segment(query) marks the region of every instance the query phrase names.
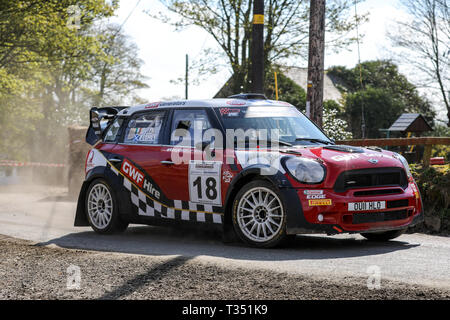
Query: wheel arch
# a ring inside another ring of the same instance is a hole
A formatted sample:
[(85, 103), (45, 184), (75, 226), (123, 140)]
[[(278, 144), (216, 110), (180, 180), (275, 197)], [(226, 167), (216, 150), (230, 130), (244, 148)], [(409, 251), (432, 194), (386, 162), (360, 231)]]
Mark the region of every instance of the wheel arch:
[(77, 206), (74, 223), (74, 226), (89, 226), (89, 224), (86, 213), (85, 208), (85, 198), (87, 194), (87, 191), (92, 182), (97, 179), (102, 179), (106, 181), (109, 185), (111, 190), (118, 201), (116, 201), (118, 204), (119, 215), (126, 220), (127, 213), (131, 212), (131, 203), (129, 197), (125, 197), (123, 192), (119, 192), (123, 187), (116, 182), (114, 182), (114, 177), (108, 174), (111, 170), (106, 167), (96, 167), (90, 171), (87, 176), (81, 187), (77, 202)]
[(279, 171), (273, 175), (265, 175), (261, 174), (261, 169), (267, 169), (267, 166), (263, 165), (253, 165), (242, 170), (231, 182), (229, 187), (225, 198), (224, 217), (224, 232), (227, 233), (233, 230), (232, 221), (232, 212), (233, 202), (240, 189), (245, 185), (250, 182), (257, 179), (268, 181), (278, 189), (290, 186), (289, 182), (284, 175)]

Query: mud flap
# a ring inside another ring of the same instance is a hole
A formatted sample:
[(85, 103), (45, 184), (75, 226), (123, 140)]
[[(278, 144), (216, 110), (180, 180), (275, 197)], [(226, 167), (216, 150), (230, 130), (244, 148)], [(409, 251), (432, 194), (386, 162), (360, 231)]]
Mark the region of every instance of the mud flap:
[(85, 210), (85, 198), (87, 190), (88, 186), (89, 188), (90, 181), (84, 181), (82, 185), (78, 199), (76, 213), (75, 217), (74, 226), (89, 226), (89, 222), (88, 222)]

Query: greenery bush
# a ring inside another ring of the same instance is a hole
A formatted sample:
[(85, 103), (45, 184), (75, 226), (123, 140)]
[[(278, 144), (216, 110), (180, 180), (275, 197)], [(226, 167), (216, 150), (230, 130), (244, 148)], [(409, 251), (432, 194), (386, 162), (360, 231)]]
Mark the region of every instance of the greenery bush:
[[(446, 145), (434, 145), (432, 149), (432, 157), (443, 157), (447, 161), (446, 162), (450, 161), (450, 146)], [(427, 136), (444, 137), (450, 137), (450, 127), (444, 126), (446, 125), (436, 124), (433, 131), (427, 133)]]
[[(335, 66), (329, 69), (327, 73), (343, 94), (344, 114), (354, 138), (359, 138), (362, 136), (361, 129), (361, 117), (362, 109), (364, 106), (365, 126), (365, 133), (367, 138), (375, 138), (384, 137), (384, 133), (380, 132), (379, 129), (388, 129), (396, 119), (403, 113), (419, 113), (423, 115), (430, 125), (433, 125), (436, 114), (430, 101), (419, 93), (416, 87), (403, 75), (399, 72), (398, 68), (392, 61), (386, 60), (364, 61), (361, 66), (357, 65), (353, 68), (349, 68), (341, 66)], [(360, 72), (362, 73), (363, 89), (361, 89), (360, 79)]]
[[(411, 171), (419, 188), (421, 194), (425, 212), (425, 215), (432, 216), (436, 216), (440, 218), (442, 222), (441, 231), (445, 231), (450, 232), (450, 164), (436, 166), (432, 166), (425, 168), (423, 166), (416, 164), (410, 164)], [(449, 230), (445, 230), (445, 228), (449, 228)]]

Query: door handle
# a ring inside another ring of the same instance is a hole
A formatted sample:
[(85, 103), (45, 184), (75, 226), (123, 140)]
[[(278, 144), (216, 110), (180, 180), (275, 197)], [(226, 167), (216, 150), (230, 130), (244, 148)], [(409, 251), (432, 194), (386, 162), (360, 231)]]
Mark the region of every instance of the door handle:
[(162, 161), (159, 163), (167, 165), (171, 165), (176, 164), (172, 161), (166, 160)]
[(122, 162), (122, 159), (116, 158), (112, 158), (108, 160), (111, 162), (116, 163)]

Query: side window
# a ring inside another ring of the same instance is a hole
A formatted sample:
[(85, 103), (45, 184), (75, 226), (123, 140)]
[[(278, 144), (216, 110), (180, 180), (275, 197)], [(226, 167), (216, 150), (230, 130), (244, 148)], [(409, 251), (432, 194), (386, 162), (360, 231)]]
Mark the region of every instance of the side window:
[(189, 139), (192, 147), (194, 144), (194, 130), (200, 133), (203, 137), (203, 132), (211, 127), (207, 114), (205, 110), (188, 110), (175, 110), (174, 112), (171, 129), (171, 137), (170, 144), (175, 145), (183, 141), (183, 144), (189, 145)]
[(115, 142), (116, 140), (116, 138), (120, 131), (121, 126), (123, 122), (123, 118), (118, 118), (116, 119), (115, 119), (111, 126), (109, 128), (104, 138), (104, 142)]
[(124, 143), (135, 144), (158, 144), (160, 141), (160, 133), (165, 116), (165, 111), (156, 111), (134, 116), (129, 120), (128, 125), (125, 132)]

